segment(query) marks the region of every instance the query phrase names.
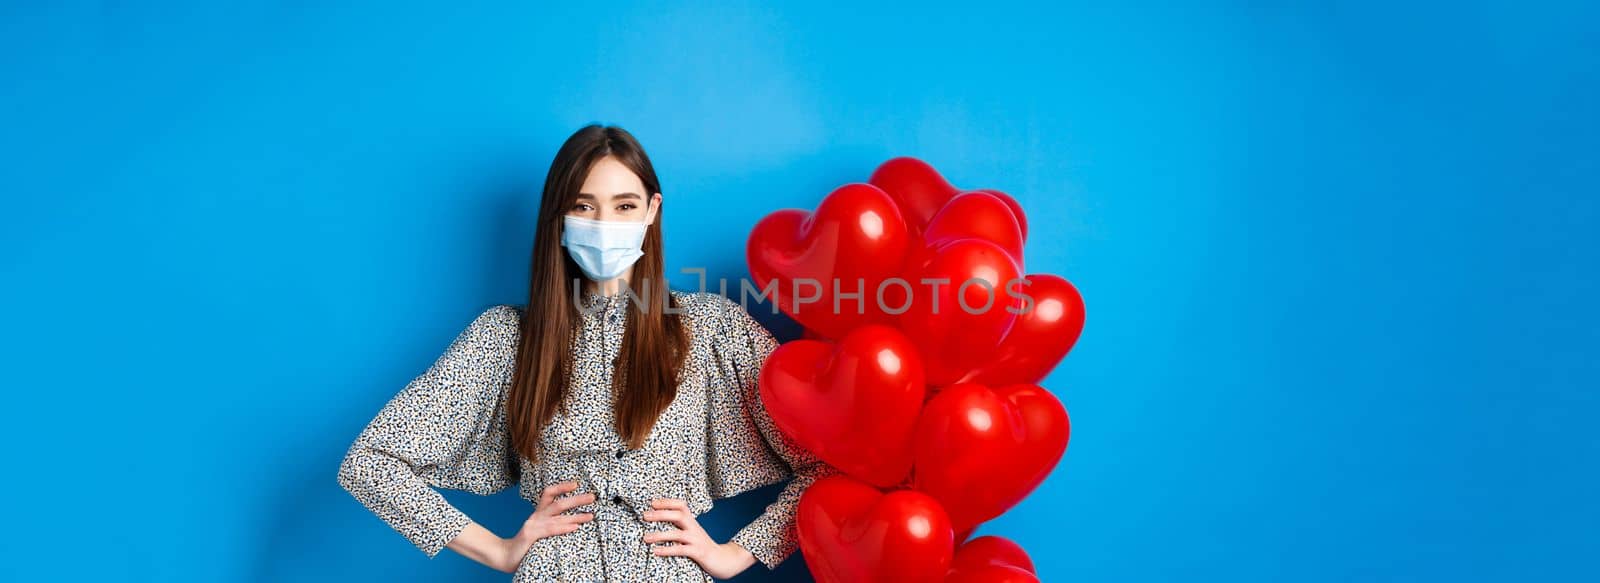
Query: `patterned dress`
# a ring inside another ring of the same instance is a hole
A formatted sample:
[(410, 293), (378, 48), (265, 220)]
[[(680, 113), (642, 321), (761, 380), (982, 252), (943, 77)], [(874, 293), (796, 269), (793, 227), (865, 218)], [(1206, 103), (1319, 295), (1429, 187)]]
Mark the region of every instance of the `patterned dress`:
[(583, 294), (573, 340), (574, 372), (569, 384), (570, 413), (559, 412), (542, 433), (540, 461), (534, 464), (512, 450), (504, 407), (519, 338), (522, 307), (506, 304), (493, 306), (477, 316), (432, 365), (388, 402), (355, 440), (341, 464), (338, 480), (358, 501), (432, 558), (471, 521), (433, 488), (463, 490), (486, 496), (518, 483), (520, 496), (536, 505), (545, 486), (574, 479), (580, 487), (568, 496), (593, 491), (597, 501), (573, 510), (596, 514), (575, 531), (535, 541), (514, 573), (513, 582), (707, 582), (713, 579), (688, 557), (654, 555), (649, 548), (674, 542), (645, 543), (643, 533), (678, 528), (669, 523), (641, 519), (653, 498), (682, 498), (695, 516), (712, 509), (712, 501), (792, 478), (773, 504), (731, 538), (773, 570), (798, 547), (793, 518), (801, 494), (816, 478), (836, 472), (779, 431), (761, 404), (755, 382), (762, 363), (778, 343), (736, 302), (713, 292), (673, 292), (692, 337), (676, 399), (664, 410), (641, 449), (629, 450), (613, 427), (611, 376), (625, 324), (625, 309), (639, 309), (626, 294)]

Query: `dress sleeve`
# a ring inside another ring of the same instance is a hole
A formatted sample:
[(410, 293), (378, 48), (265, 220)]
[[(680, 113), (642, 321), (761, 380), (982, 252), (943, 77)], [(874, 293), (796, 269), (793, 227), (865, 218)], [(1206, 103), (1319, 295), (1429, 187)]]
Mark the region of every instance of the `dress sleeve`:
[(738, 304), (723, 296), (716, 296), (716, 338), (712, 341), (716, 355), (709, 404), (712, 430), (708, 442), (708, 486), (713, 498), (724, 498), (793, 477), (778, 496), (757, 518), (730, 539), (750, 552), (770, 570), (774, 569), (798, 547), (794, 516), (802, 493), (819, 477), (836, 472), (784, 434), (774, 423), (760, 400), (757, 381), (763, 362), (778, 346), (776, 339)]
[(514, 353), (518, 316), (511, 305), (497, 305), (481, 313), (450, 343), (442, 356), (386, 403), (355, 440), (342, 461), (338, 475), (339, 484), (370, 510), (432, 559), (470, 523), (470, 519), (432, 488), (462, 490), (488, 496), (518, 482), (519, 461), (511, 446), (502, 405)]

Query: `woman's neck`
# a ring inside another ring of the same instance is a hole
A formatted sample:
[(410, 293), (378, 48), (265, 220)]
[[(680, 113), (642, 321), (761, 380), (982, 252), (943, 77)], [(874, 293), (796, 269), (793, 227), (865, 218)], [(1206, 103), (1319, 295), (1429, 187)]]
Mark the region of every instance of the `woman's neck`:
[(610, 296), (621, 292), (629, 283), (631, 276), (631, 267), (616, 278), (602, 282), (596, 282), (592, 280), (585, 279), (584, 288), (586, 292)]

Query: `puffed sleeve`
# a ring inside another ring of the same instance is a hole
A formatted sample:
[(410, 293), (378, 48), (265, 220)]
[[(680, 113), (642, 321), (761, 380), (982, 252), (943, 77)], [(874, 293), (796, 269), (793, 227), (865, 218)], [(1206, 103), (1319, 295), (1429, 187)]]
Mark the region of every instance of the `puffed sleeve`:
[(718, 334), (714, 343), (718, 370), (713, 373), (709, 402), (712, 428), (708, 442), (708, 486), (713, 498), (724, 498), (793, 477), (764, 512), (732, 537), (770, 570), (774, 569), (798, 547), (794, 518), (801, 495), (812, 482), (835, 471), (792, 440), (775, 425), (760, 400), (757, 380), (763, 362), (778, 346), (776, 339), (738, 304), (719, 295), (714, 299)]
[(470, 523), (470, 519), (446, 500), (434, 487), (488, 495), (502, 490), (518, 482), (519, 461), (510, 444), (503, 402), (513, 358), (519, 316), (512, 305), (495, 305), (477, 316), (448, 346), (442, 356), (386, 403), (355, 440), (341, 463), (337, 482), (361, 503), (432, 559)]

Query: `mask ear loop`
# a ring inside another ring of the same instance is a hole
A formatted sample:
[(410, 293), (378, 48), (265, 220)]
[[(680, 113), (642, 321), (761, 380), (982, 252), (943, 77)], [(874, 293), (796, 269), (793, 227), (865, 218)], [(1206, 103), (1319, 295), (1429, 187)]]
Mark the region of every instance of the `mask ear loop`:
[[(648, 208), (645, 217), (645, 226), (649, 226), (653, 224), (653, 220), (654, 218), (651, 214)], [(653, 198), (648, 200), (647, 205), (655, 202), (655, 209), (659, 213), (660, 203), (656, 203)]]

